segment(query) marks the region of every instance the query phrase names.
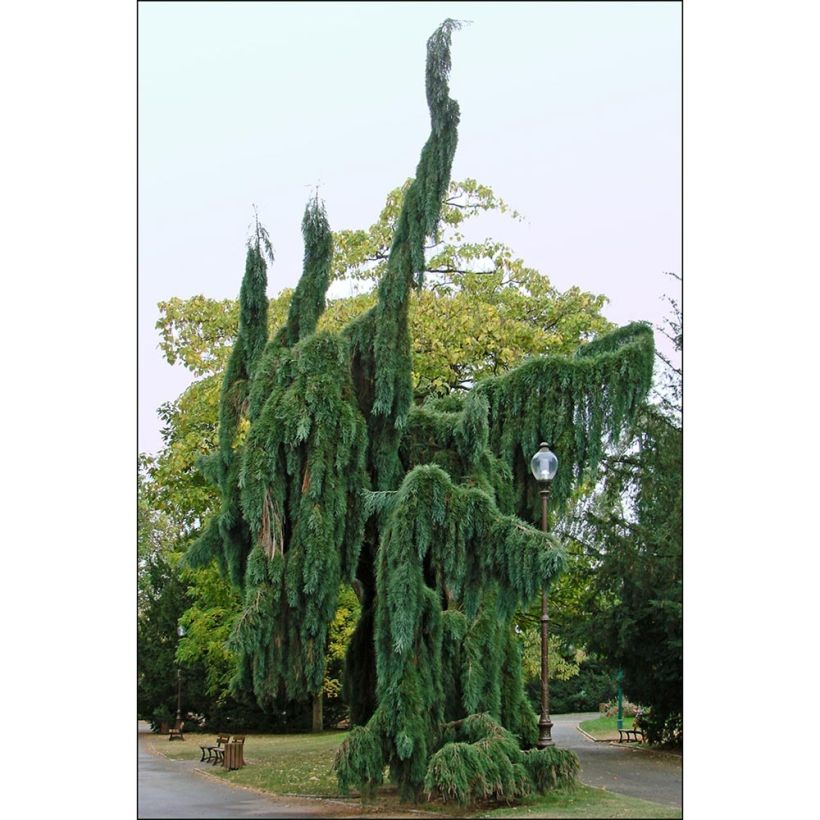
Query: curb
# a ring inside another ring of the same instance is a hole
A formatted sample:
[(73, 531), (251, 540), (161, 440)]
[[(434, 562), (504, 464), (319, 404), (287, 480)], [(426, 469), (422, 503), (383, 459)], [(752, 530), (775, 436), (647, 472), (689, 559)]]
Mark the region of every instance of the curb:
[(591, 735), (582, 729), (579, 724), (576, 727), (578, 731), (588, 739), (593, 742), (598, 743), (608, 743), (613, 741), (606, 739), (596, 738)]
[(589, 740), (595, 743), (607, 743), (618, 748), (623, 748), (645, 752), (650, 752), (659, 755), (682, 759), (682, 754), (677, 753), (651, 747), (646, 744), (640, 744), (629, 742), (625, 743), (621, 743), (614, 739), (595, 738), (577, 725), (577, 730)]

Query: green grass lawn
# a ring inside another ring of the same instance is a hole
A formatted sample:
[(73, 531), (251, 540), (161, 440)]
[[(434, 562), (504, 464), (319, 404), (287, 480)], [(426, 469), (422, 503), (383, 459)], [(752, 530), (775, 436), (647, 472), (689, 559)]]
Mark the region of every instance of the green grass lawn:
[(346, 736), (345, 732), (326, 732), (319, 734), (271, 735), (249, 735), (245, 742), (244, 758), (248, 765), (237, 771), (230, 772), (220, 767), (214, 767), (214, 773), (232, 782), (280, 794), (301, 794), (323, 796), (338, 796), (339, 792), (332, 766), (335, 752)]
[[(275, 794), (333, 797), (340, 798), (332, 765), (336, 750), (347, 734), (343, 732), (325, 732), (316, 734), (272, 735), (251, 734), (246, 737), (244, 752), (246, 767), (236, 771), (228, 771), (220, 767), (207, 766), (207, 771), (228, 782)], [(528, 798), (515, 807), (487, 805), (474, 807), (469, 810), (436, 802), (424, 802), (414, 806), (401, 805), (394, 787), (383, 787), (369, 805), (387, 816), (414, 808), (458, 818), (493, 817), (572, 818), (673, 818), (682, 816), (679, 810), (578, 784), (576, 788)], [(185, 734), (185, 740), (169, 742), (165, 736), (154, 735), (150, 741), (154, 749), (172, 759), (199, 760), (201, 753), (198, 746), (215, 743), (215, 735)]]
[(578, 784), (574, 789), (556, 791), (544, 796), (538, 795), (523, 800), (518, 806), (511, 808), (499, 808), (486, 812), (480, 816), (490, 818), (595, 818), (644, 818), (648, 820), (655, 818), (681, 818), (682, 810)]
[[(618, 740), (619, 737), (617, 729), (617, 717), (614, 716), (610, 717), (602, 716), (595, 719), (584, 721), (579, 724), (581, 729), (597, 739)], [(630, 729), (633, 727), (634, 717), (624, 717), (622, 729)]]

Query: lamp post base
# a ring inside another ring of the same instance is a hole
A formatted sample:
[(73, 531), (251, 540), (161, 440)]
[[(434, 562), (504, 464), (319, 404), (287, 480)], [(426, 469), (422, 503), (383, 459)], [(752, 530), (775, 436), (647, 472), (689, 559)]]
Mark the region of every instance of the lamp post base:
[(549, 718), (539, 721), (540, 735), (535, 748), (541, 749), (554, 746), (555, 744), (551, 736), (551, 729), (554, 724)]

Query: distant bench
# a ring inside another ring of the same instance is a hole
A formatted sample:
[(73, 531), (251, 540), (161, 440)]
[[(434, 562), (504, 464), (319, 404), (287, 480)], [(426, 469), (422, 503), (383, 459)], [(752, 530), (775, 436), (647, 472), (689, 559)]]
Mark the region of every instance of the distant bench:
[(644, 742), (645, 738), (644, 731), (641, 725), (642, 712), (639, 710), (635, 717), (632, 729), (618, 729), (619, 735), (619, 743), (623, 741), (625, 735), (627, 743), (630, 739), (630, 735), (634, 740), (636, 742)]
[[(618, 729), (619, 735), (619, 743), (624, 741), (624, 735), (629, 742), (631, 736), (636, 742), (644, 742), (645, 738), (643, 730), (640, 726), (638, 726), (631, 729)], [(640, 735), (640, 741), (637, 736)]]

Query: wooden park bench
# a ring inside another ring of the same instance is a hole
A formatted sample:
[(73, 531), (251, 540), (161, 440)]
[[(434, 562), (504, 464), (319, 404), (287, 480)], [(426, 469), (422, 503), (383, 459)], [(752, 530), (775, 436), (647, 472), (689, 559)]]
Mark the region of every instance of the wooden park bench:
[[(631, 729), (619, 729), (619, 743), (624, 741), (624, 736), (628, 742), (631, 736), (634, 740), (636, 742), (643, 742), (645, 738), (643, 729), (639, 727), (634, 727)], [(640, 741), (638, 737), (640, 734)]]
[(217, 752), (221, 752), (225, 744), (229, 742), (230, 736), (221, 734), (216, 737), (218, 738), (215, 745), (199, 745), (202, 753), (200, 762), (206, 761), (206, 752), (207, 754), (207, 761), (209, 762), (215, 759)]
[(175, 727), (169, 730), (169, 741), (177, 739), (180, 740), (184, 740), (183, 732), (184, 726), (184, 721), (179, 721)]
[(618, 729), (619, 735), (619, 743), (623, 741), (625, 736), (627, 742), (629, 742), (631, 736), (635, 742), (644, 742), (645, 738), (644, 731), (640, 724), (641, 715), (640, 710), (635, 718), (632, 729)]

